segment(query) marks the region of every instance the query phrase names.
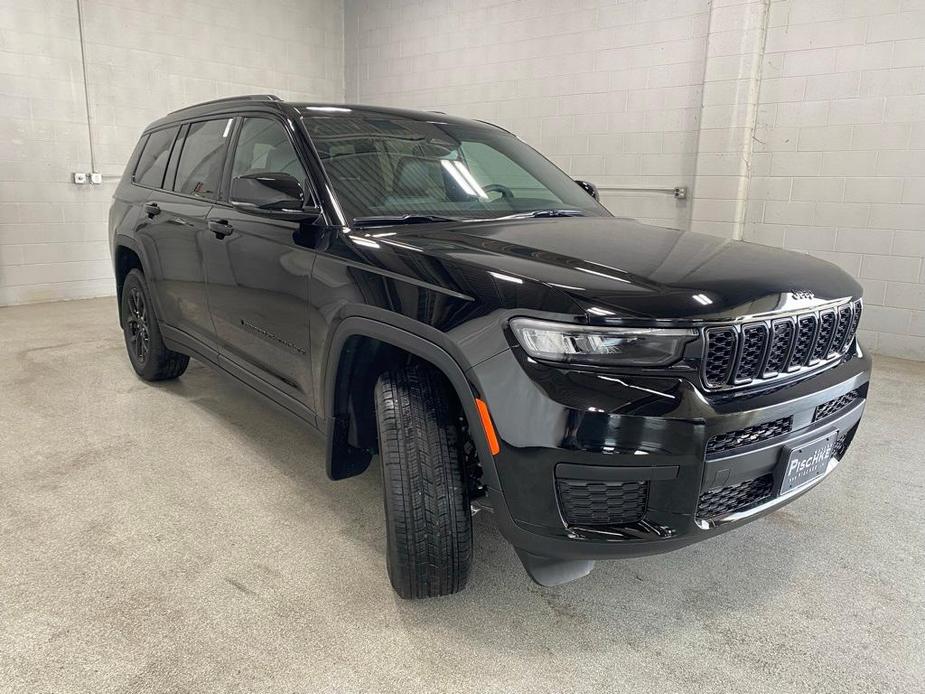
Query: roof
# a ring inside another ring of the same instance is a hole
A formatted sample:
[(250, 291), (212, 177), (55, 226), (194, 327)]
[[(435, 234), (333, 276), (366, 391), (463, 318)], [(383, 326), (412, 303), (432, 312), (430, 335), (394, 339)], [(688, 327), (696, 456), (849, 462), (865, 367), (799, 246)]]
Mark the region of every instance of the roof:
[(503, 129), (490, 123), (448, 115), (437, 111), (427, 111), (396, 108), (383, 106), (333, 103), (287, 102), (272, 94), (258, 94), (228, 97), (195, 104), (173, 111), (149, 125), (146, 130), (152, 129), (179, 121), (237, 110), (245, 107), (264, 106), (277, 111), (295, 110), (298, 114), (307, 116), (324, 114), (333, 115), (340, 113), (363, 117), (388, 116), (421, 121), (427, 121), (474, 127), (489, 127)]
[(313, 103), (291, 102), (290, 105), (302, 114), (307, 116), (325, 114), (333, 115), (339, 113), (363, 116), (388, 116), (420, 121), (435, 122), (482, 127), (498, 127), (493, 124), (482, 121), (453, 116), (440, 111), (431, 111), (407, 109), (375, 105), (323, 103)]

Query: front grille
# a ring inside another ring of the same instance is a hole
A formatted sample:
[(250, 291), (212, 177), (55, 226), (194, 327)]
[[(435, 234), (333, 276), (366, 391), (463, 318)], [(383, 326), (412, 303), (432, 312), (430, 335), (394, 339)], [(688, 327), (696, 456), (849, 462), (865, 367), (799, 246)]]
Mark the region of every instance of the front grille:
[(790, 432), (792, 428), (792, 417), (786, 417), (780, 419), (716, 435), (708, 441), (706, 449), (707, 454), (726, 451), (770, 439)]
[(704, 351), (702, 363), (702, 377), (705, 385), (712, 389), (739, 387), (756, 382), (766, 381), (820, 366), (842, 356), (852, 347), (862, 308), (861, 299), (831, 308), (770, 320), (758, 321), (740, 326), (736, 325), (707, 328), (704, 333)]
[(814, 414), (813, 422), (832, 416), (854, 403), (860, 396), (858, 391), (852, 391), (826, 402), (816, 407)]
[(705, 492), (699, 498), (697, 513), (698, 518), (709, 519), (728, 514), (746, 510), (771, 497), (773, 485), (773, 475), (768, 474), (755, 479)]
[(557, 479), (557, 487), (561, 509), (567, 524), (574, 526), (616, 526), (627, 525), (641, 520), (646, 510), (649, 486), (649, 481), (628, 481), (624, 482)]

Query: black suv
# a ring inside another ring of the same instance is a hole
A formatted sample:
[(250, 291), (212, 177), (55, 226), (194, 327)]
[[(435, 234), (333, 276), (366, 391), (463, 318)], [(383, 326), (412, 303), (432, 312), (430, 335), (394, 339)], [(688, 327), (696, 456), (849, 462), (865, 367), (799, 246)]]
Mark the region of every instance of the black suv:
[(597, 202), (594, 185), (575, 181), (509, 132), (491, 124), (434, 113), (375, 107), (286, 103), (272, 96), (242, 96), (184, 108), (153, 123), (143, 134), (114, 197), (109, 221), (122, 326), (132, 366), (145, 381), (177, 378), (192, 356), (217, 367), (327, 435), (326, 472), (334, 480), (362, 473), (377, 452), (382, 462), (389, 577), (402, 598), (451, 594), (465, 585), (472, 561), (472, 511), (489, 509), (535, 581), (551, 586), (586, 574), (596, 560), (667, 551), (717, 534), (782, 506), (830, 475), (852, 441), (865, 405), (871, 363), (854, 338), (861, 313), (861, 288), (845, 271), (808, 255), (646, 225), (613, 216)]

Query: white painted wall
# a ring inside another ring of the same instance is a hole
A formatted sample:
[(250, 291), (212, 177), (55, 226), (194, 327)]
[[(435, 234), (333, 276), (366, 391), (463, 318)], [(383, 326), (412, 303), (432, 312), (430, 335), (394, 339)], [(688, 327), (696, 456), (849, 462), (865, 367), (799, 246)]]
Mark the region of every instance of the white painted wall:
[(452, 3), (444, 0), (347, 0), (345, 12), (347, 100), (441, 110), (491, 120), (511, 129), (552, 157), (570, 174), (604, 184), (691, 185), (692, 200), (685, 204), (659, 194), (605, 194), (604, 201), (616, 214), (809, 252), (840, 264), (865, 284), (867, 307), (862, 325), (866, 345), (882, 353), (925, 360), (925, 2), (921, 0), (557, 0), (478, 0)]
[(143, 126), (170, 110), (200, 101), (242, 93), (275, 93), (284, 98), (341, 101), (343, 97), (343, 9), (341, 0), (213, 0), (158, 2), (139, 0), (81, 0), (89, 114), (85, 95), (77, 0), (0, 0), (0, 305), (113, 294), (114, 290), (107, 238), (107, 216), (114, 180), (98, 186), (70, 184), (71, 172), (92, 170), (90, 139), (97, 170), (111, 176), (119, 176)]

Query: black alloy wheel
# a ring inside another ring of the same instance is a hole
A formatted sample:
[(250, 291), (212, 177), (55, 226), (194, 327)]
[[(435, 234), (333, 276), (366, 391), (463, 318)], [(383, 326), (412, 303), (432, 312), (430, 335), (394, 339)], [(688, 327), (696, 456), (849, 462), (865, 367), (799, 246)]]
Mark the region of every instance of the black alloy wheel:
[(189, 356), (171, 350), (164, 344), (157, 315), (143, 273), (137, 269), (132, 269), (126, 276), (122, 289), (120, 311), (126, 347), (132, 367), (141, 378), (147, 381), (157, 381), (178, 378), (186, 369), (189, 362)]
[(138, 287), (131, 287), (128, 296), (128, 313), (126, 320), (127, 339), (131, 350), (136, 358), (139, 365), (143, 368), (148, 359), (150, 340), (147, 305), (144, 297)]

